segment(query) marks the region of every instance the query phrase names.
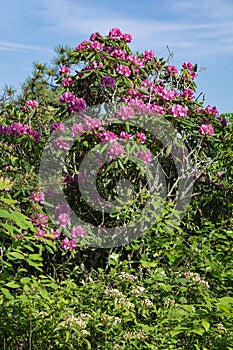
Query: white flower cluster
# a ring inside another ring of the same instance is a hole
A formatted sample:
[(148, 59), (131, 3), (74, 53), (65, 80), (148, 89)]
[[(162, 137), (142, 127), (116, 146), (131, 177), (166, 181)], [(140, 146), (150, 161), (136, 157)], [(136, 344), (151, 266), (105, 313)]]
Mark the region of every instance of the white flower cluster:
[(124, 333), (124, 336), (123, 334), (124, 339), (128, 340), (133, 339), (143, 340), (146, 339), (147, 335), (146, 337), (146, 332), (143, 330), (141, 330), (137, 332), (128, 332)]
[(91, 315), (87, 313), (83, 313), (78, 316), (80, 317), (75, 317), (71, 311), (69, 311), (65, 320), (66, 321), (61, 322), (59, 326), (62, 328), (66, 328), (71, 329), (77, 328), (79, 329), (82, 336), (86, 336), (90, 334), (86, 329), (88, 321), (91, 316)]
[(173, 299), (168, 298), (165, 302), (165, 306), (170, 307), (168, 306), (172, 306), (177, 302)]
[(189, 272), (185, 272), (187, 273), (184, 273), (185, 278), (190, 279), (191, 279), (198, 284), (204, 285), (205, 286), (209, 288), (210, 288), (209, 284), (205, 280), (201, 279), (200, 275), (197, 273)]
[(144, 287), (140, 286), (134, 287), (134, 285), (131, 291), (131, 294), (136, 297), (138, 297), (142, 295), (142, 293), (146, 292), (146, 289)]
[(216, 325), (218, 329), (218, 332), (222, 334), (222, 332), (223, 334), (226, 330), (222, 323), (220, 323)]
[(147, 299), (143, 300), (141, 302), (142, 307), (148, 308), (152, 308), (153, 306), (153, 302), (151, 300)]
[(129, 282), (133, 282), (137, 280), (137, 277), (133, 275), (126, 272), (121, 272), (119, 276), (120, 280), (123, 281)]
[(122, 292), (115, 288), (108, 288), (108, 286), (105, 290), (105, 292), (104, 292), (107, 296), (111, 296), (115, 298), (119, 298), (124, 296)]
[(106, 322), (110, 322), (108, 321), (112, 322), (112, 323), (115, 327), (116, 325), (121, 323), (122, 322), (121, 318), (120, 318), (116, 316), (104, 315), (104, 319)]
[(135, 307), (135, 305), (129, 301), (128, 301), (126, 297), (121, 297), (123, 298), (116, 299), (116, 303), (120, 306), (125, 308), (129, 310), (130, 309), (134, 309)]

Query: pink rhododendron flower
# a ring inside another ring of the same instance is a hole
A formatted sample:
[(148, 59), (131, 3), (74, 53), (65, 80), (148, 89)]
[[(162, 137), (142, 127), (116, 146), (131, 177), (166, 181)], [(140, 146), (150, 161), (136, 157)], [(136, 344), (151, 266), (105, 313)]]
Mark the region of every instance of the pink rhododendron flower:
[(122, 34), (121, 30), (118, 28), (112, 28), (109, 32), (109, 37), (110, 39), (115, 40), (116, 38), (120, 38)]
[(62, 86), (65, 87), (74, 85), (73, 84), (73, 79), (70, 77), (66, 78), (65, 77), (62, 83)]
[(109, 86), (114, 87), (116, 86), (116, 82), (114, 78), (110, 76), (103, 76), (100, 81), (100, 85), (103, 87), (105, 87)]
[(57, 148), (61, 149), (68, 150), (71, 148), (72, 143), (71, 141), (67, 141), (62, 138), (63, 137), (58, 137), (57, 139), (56, 137), (55, 143), (57, 147)]
[(86, 40), (82, 41), (79, 45), (76, 46), (76, 50), (79, 51), (85, 50), (86, 49), (90, 47), (90, 42)]
[(127, 52), (124, 51), (120, 49), (115, 49), (111, 52), (111, 56), (115, 58), (125, 59), (127, 56), (128, 55)]
[(193, 65), (189, 62), (184, 62), (182, 65), (182, 66), (184, 69), (193, 70)]
[(120, 131), (120, 140), (128, 140), (132, 138), (132, 135), (127, 132), (122, 131), (121, 133)]
[(59, 214), (57, 219), (56, 221), (59, 226), (66, 227), (66, 226), (71, 224), (70, 220), (70, 216), (66, 213), (62, 213), (60, 214)]
[(144, 64), (142, 60), (141, 59), (137, 57), (132, 54), (128, 54), (126, 58), (127, 63), (128, 62), (131, 62), (141, 67), (142, 68), (144, 68)]
[(62, 249), (68, 250), (72, 251), (76, 246), (77, 245), (76, 240), (72, 239), (70, 241), (67, 237), (63, 239), (62, 242)]
[(174, 104), (168, 111), (171, 115), (172, 113), (174, 117), (178, 117), (185, 118), (187, 116), (187, 112), (186, 108), (178, 104)]
[(75, 97), (73, 93), (69, 92), (65, 92), (61, 94), (59, 99), (60, 101), (60, 103), (68, 103), (74, 100)]
[(88, 117), (85, 117), (85, 121), (84, 130), (103, 130), (103, 128), (101, 120), (100, 120), (96, 118), (91, 118), (90, 116), (86, 116)]
[(163, 89), (160, 93), (161, 97), (166, 100), (171, 101), (176, 97), (178, 96), (178, 92), (171, 90), (167, 89)]
[(119, 156), (122, 156), (123, 155), (125, 151), (123, 146), (119, 144), (113, 144), (111, 145), (110, 146), (108, 152), (107, 152), (110, 157), (110, 159), (114, 159)]
[(135, 134), (136, 138), (137, 141), (141, 143), (145, 143), (146, 139), (146, 135), (144, 133), (140, 132), (139, 132)]
[(54, 229), (51, 229), (49, 233), (51, 236), (52, 234), (51, 240), (53, 241), (60, 237), (60, 233), (61, 234), (59, 230), (57, 228), (54, 232)]
[(65, 203), (63, 204), (58, 204), (55, 209), (55, 215), (58, 216), (61, 214), (65, 213), (69, 215), (70, 215), (71, 209), (69, 205)]
[(90, 37), (90, 41), (100, 40), (102, 37), (100, 33), (98, 32), (94, 32), (96, 33), (92, 33)]
[(64, 123), (62, 122), (57, 122), (53, 123), (50, 129), (50, 131), (51, 133), (55, 131), (60, 131), (62, 134), (66, 129), (66, 127)]
[(86, 103), (84, 99), (82, 98), (74, 97), (74, 98), (70, 103), (69, 101), (68, 108), (71, 113), (75, 113), (81, 111), (81, 110), (85, 110), (87, 106), (86, 107)]
[(152, 159), (152, 153), (149, 151), (140, 151), (136, 153), (136, 156), (142, 160), (147, 163), (151, 163)]
[(208, 135), (213, 136), (215, 133), (213, 127), (209, 124), (202, 124), (199, 130), (199, 134), (204, 135)]
[(193, 100), (194, 96), (194, 91), (192, 89), (188, 88), (186, 89), (180, 93), (180, 96), (183, 97), (188, 100)]
[(125, 42), (130, 43), (132, 42), (132, 36), (130, 34), (124, 33), (120, 35), (120, 39)]
[(171, 65), (169, 66), (165, 69), (165, 75), (168, 76), (171, 74), (174, 75), (178, 74), (178, 70), (175, 66)]
[(217, 110), (216, 106), (212, 106), (208, 105), (205, 109), (205, 110), (208, 114), (212, 114), (218, 116), (219, 114), (218, 110)]
[(154, 113), (164, 114), (164, 107), (159, 105), (155, 103), (153, 103), (150, 107), (151, 112)]
[(151, 61), (155, 56), (155, 54), (153, 50), (145, 50), (142, 55), (144, 61)]
[(84, 128), (83, 124), (79, 123), (75, 124), (73, 124), (72, 129), (72, 136), (75, 137), (80, 137), (78, 136), (82, 135)]
[(43, 192), (32, 192), (30, 195), (30, 200), (33, 202), (39, 202), (37, 203), (43, 204), (45, 197), (44, 199), (44, 195)]
[(117, 73), (118, 73), (122, 75), (126, 75), (124, 76), (129, 77), (131, 75), (131, 71), (129, 67), (124, 65), (118, 65), (117, 67), (117, 71), (116, 69)]
[(189, 76), (191, 79), (195, 79), (196, 77), (196, 73), (193, 71), (189, 71)]
[(110, 131), (106, 131), (102, 133), (101, 133), (98, 135), (99, 137), (100, 142), (107, 142), (112, 143), (117, 140), (118, 137), (114, 132)]
[(118, 111), (116, 117), (122, 119), (122, 120), (126, 120), (135, 116), (135, 113), (133, 108), (128, 106), (121, 106)]
[(65, 75), (69, 75), (71, 72), (70, 68), (66, 66), (62, 66), (61, 68), (60, 66), (59, 73), (61, 76), (62, 74)]
[(28, 102), (27, 100), (23, 109), (25, 111), (27, 111), (27, 107), (33, 108), (34, 109), (38, 107), (39, 105), (39, 103), (35, 100), (28, 100)]
[(32, 224), (36, 226), (47, 226), (48, 224), (48, 220), (49, 220), (48, 216), (46, 216), (40, 213), (35, 213), (37, 214), (33, 214), (30, 216)]
[(73, 226), (71, 230), (71, 236), (74, 240), (75, 239), (79, 237), (85, 237), (87, 234), (86, 230), (84, 229), (80, 226)]
[(221, 177), (222, 175), (222, 173), (221, 172), (217, 172), (216, 175), (217, 177)]
[(96, 51), (103, 51), (103, 45), (97, 41), (95, 41), (90, 44), (90, 48), (91, 48)]

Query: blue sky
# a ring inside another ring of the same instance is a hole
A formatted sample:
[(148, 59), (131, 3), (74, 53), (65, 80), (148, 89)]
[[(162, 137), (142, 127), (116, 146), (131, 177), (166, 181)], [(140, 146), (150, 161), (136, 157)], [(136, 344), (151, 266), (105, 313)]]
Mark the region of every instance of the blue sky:
[(14, 87), (18, 87), (32, 71), (32, 62), (50, 62), (54, 54), (54, 48), (59, 45), (75, 47), (80, 41), (88, 39), (91, 33), (98, 31), (102, 34), (107, 34), (111, 28), (118, 27), (124, 32), (129, 33), (135, 38), (131, 46), (134, 51), (142, 51), (146, 49), (153, 49), (157, 56), (167, 58), (168, 54), (166, 46), (175, 54), (171, 64), (179, 66), (186, 60), (208, 69), (202, 71), (197, 78), (198, 92), (205, 92), (205, 104), (216, 105), (220, 112), (233, 112), (233, 20), (233, 0), (204, 0), (200, 1), (176, 0), (146, 0), (142, 1), (128, 0), (119, 0), (112, 2), (105, 0), (84, 0), (0, 0), (0, 84), (1, 90), (5, 82)]

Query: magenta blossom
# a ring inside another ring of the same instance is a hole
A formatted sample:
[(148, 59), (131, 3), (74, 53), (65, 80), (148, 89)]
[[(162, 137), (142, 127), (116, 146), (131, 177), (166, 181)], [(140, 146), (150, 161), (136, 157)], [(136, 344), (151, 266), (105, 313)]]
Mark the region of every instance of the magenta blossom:
[(109, 87), (107, 86), (114, 87), (116, 86), (116, 82), (114, 78), (110, 76), (103, 76), (100, 81), (100, 85), (103, 87)]
[(96, 51), (103, 51), (103, 45), (97, 41), (95, 41), (90, 44), (90, 48), (91, 48)]
[(76, 240), (72, 239), (70, 241), (67, 237), (63, 239), (62, 242), (62, 249), (66, 249), (65, 250), (67, 249), (71, 251), (74, 250), (74, 249), (76, 246), (77, 245)]
[(146, 61), (151, 61), (155, 56), (155, 54), (153, 50), (145, 50), (142, 55), (143, 60)]
[(149, 151), (140, 151), (136, 153), (136, 156), (142, 160), (147, 163), (151, 163), (152, 159), (152, 153)]
[(66, 226), (71, 224), (70, 220), (70, 216), (66, 213), (62, 213), (58, 215), (57, 221), (56, 221), (59, 226), (66, 227)]
[(63, 204), (58, 204), (55, 209), (55, 215), (58, 216), (61, 214), (65, 213), (69, 215), (71, 211), (71, 209), (69, 205), (65, 203)]
[(139, 132), (134, 136), (136, 136), (136, 140), (141, 143), (145, 143), (146, 139), (146, 135), (144, 133), (140, 132)]
[(64, 87), (68, 87), (73, 85), (73, 79), (70, 77), (66, 78), (65, 77), (62, 83), (63, 88)]
[(127, 132), (122, 132), (124, 131), (120, 132), (120, 140), (128, 140), (132, 138), (132, 135)]
[(109, 38), (113, 40), (117, 39), (115, 38), (120, 38), (122, 35), (123, 34), (119, 28), (112, 28), (109, 33)]
[(78, 136), (82, 135), (82, 133), (84, 129), (83, 124), (79, 123), (77, 124), (73, 124), (72, 129), (72, 136), (75, 137), (80, 137)]
[(73, 226), (71, 230), (71, 236), (74, 240), (75, 239), (78, 237), (85, 237), (87, 234), (86, 230), (84, 229), (80, 226)]
[(169, 65), (165, 70), (165, 75), (168, 76), (171, 74), (174, 75), (178, 74), (178, 70), (175, 66), (171, 65)]
[(208, 114), (212, 114), (218, 116), (219, 114), (218, 110), (217, 110), (216, 106), (212, 106), (208, 105), (205, 109), (205, 110)]
[(37, 202), (41, 204), (43, 204), (44, 200), (44, 196), (43, 192), (32, 192), (30, 196), (30, 200), (33, 202)]
[(117, 118), (124, 120), (126, 120), (134, 117), (135, 116), (134, 109), (132, 107), (126, 106), (121, 106), (118, 111), (117, 114)]
[(179, 117), (184, 118), (187, 116), (187, 112), (186, 108), (181, 105), (177, 104), (175, 104), (167, 111), (175, 117)]
[(184, 62), (182, 65), (182, 66), (184, 69), (193, 70), (193, 65), (189, 62)]
[(130, 34), (124, 33), (120, 35), (120, 39), (125, 42), (127, 43), (131, 43), (132, 41), (132, 36)]
[(199, 134), (202, 135), (208, 135), (213, 136), (215, 133), (213, 127), (209, 124), (202, 124), (199, 130)]
[(30, 100), (26, 101), (26, 103), (23, 109), (25, 110), (23, 111), (27, 111), (27, 107), (29, 107), (33, 109), (37, 108), (39, 105), (39, 103), (35, 100)]
[(62, 75), (62, 74), (65, 75), (69, 75), (71, 72), (70, 68), (66, 66), (62, 66), (59, 70), (59, 74)]
[(57, 139), (56, 137), (55, 143), (57, 147), (57, 148), (61, 149), (68, 150), (71, 148), (72, 143), (71, 141), (67, 141), (62, 138), (63, 137), (58, 137)]
[(183, 97), (188, 100), (193, 100), (194, 96), (194, 91), (192, 89), (188, 88), (184, 90), (180, 93), (181, 98), (182, 97)]
[(123, 155), (125, 151), (123, 146), (119, 144), (113, 144), (111, 145), (110, 146), (108, 152), (107, 152), (110, 157), (110, 159), (114, 159), (119, 156), (122, 156)]
[(107, 142), (112, 143), (116, 141), (118, 137), (117, 136), (114, 132), (110, 131), (106, 131), (104, 132), (99, 134), (99, 138), (100, 142)]
[(124, 65), (118, 65), (117, 67), (117, 71), (116, 69), (117, 73), (118, 73), (122, 75), (126, 75), (124, 76), (129, 77), (131, 75), (131, 71), (129, 67)]
[(100, 120), (96, 118), (91, 118), (90, 116), (86, 116), (85, 119), (84, 131), (85, 130), (103, 130), (103, 128), (101, 120)]
[(60, 131), (62, 134), (66, 129), (66, 127), (64, 123), (62, 122), (54, 122), (51, 127), (50, 130), (51, 133), (55, 131)]

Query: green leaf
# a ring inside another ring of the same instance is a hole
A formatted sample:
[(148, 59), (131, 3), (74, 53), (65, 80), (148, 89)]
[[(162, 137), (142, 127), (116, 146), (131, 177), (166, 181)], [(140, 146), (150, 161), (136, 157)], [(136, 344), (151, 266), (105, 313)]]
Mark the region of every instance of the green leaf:
[(50, 301), (51, 297), (50, 299), (49, 293), (45, 290), (47, 289), (44, 289), (40, 288), (39, 291), (42, 297), (45, 299)]
[(27, 284), (31, 283), (31, 278), (29, 277), (24, 277), (20, 279), (20, 282), (23, 284)]
[(31, 260), (36, 260), (39, 261), (37, 260), (42, 261), (43, 260), (42, 256), (39, 254), (29, 254), (28, 258)]
[(210, 327), (210, 323), (205, 320), (203, 320), (202, 323), (202, 325), (206, 332), (208, 331)]
[(19, 284), (13, 281), (11, 282), (10, 282), (4, 285), (7, 287), (12, 288), (18, 288), (21, 286)]
[(10, 259), (12, 257), (16, 259), (25, 259), (25, 257), (22, 253), (18, 252), (11, 252), (7, 253), (7, 255)]
[(11, 294), (7, 288), (3, 288), (2, 286), (1, 290), (2, 294), (8, 299), (10, 300), (14, 299), (14, 298)]
[(6, 198), (1, 198), (1, 201), (9, 205), (14, 204), (18, 201), (12, 199)]
[(193, 333), (195, 333), (202, 336), (204, 332), (205, 331), (201, 328), (196, 328), (190, 331)]

